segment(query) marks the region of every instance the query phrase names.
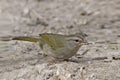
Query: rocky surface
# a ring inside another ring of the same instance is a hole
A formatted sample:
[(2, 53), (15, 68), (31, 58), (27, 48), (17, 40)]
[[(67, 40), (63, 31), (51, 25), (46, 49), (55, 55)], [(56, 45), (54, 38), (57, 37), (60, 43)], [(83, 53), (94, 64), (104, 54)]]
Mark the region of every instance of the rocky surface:
[[(115, 56), (120, 55), (120, 4), (119, 6), (120, 1), (118, 0), (0, 0), (0, 36), (18, 36), (22, 35), (24, 36), (29, 35), (36, 36), (41, 33), (48, 32), (48, 33), (69, 34), (73, 34), (81, 31), (87, 34), (87, 38), (88, 42), (90, 42), (95, 43), (81, 47), (77, 54), (87, 53), (84, 54), (82, 59), (80, 59), (78, 63), (72, 62), (68, 62), (64, 61), (56, 63), (52, 63), (45, 61), (47, 60), (42, 57), (42, 52), (37, 44), (28, 42), (12, 41), (0, 41), (0, 80), (120, 80), (120, 61), (118, 60), (113, 60), (112, 57)], [(92, 60), (93, 58), (97, 58), (100, 57), (106, 57), (109, 59), (101, 60)], [(97, 43), (94, 42), (99, 42)]]

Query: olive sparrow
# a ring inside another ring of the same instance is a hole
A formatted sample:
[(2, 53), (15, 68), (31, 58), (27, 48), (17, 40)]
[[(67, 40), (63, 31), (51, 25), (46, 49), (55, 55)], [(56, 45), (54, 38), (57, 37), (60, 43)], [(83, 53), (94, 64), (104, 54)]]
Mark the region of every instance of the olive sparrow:
[(39, 34), (39, 36), (37, 37), (30, 37), (24, 36), (12, 37), (11, 40), (16, 40), (25, 41), (34, 42), (38, 43), (40, 47), (43, 51), (45, 55), (52, 57), (56, 59), (67, 59), (75, 55), (81, 46), (87, 44), (87, 41), (85, 40), (85, 36), (82, 34), (64, 35), (58, 34), (46, 33), (42, 33), (44, 34)]

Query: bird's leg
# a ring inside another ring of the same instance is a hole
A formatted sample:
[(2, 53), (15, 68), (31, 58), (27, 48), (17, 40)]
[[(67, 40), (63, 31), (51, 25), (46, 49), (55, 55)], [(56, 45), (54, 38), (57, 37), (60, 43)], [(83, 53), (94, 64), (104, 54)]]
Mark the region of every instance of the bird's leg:
[(85, 50), (82, 54), (76, 54), (75, 57), (78, 58), (83, 58), (85, 54), (88, 54), (86, 53), (90, 50), (89, 49)]
[(65, 59), (62, 61), (73, 62), (78, 63), (80, 61), (76, 59)]

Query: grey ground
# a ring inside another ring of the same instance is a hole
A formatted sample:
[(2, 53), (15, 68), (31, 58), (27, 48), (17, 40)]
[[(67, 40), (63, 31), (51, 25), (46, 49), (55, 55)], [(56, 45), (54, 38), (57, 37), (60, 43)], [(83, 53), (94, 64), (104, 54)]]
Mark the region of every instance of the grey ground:
[[(39, 46), (33, 43), (16, 41), (10, 41), (6, 42), (0, 41), (0, 80), (120, 80), (120, 60), (113, 60), (111, 56), (115, 56), (120, 55), (120, 0), (0, 0), (0, 36), (18, 36), (25, 35), (23, 36), (29, 35), (36, 36), (41, 33), (48, 32), (48, 33), (71, 34), (76, 33), (81, 31), (87, 34), (88, 36), (86, 37), (88, 41), (93, 43), (96, 42), (102, 42), (100, 43), (92, 44), (84, 46), (78, 51), (78, 54), (81, 54), (87, 51), (85, 55), (82, 56), (85, 58), (80, 59), (79, 63), (71, 62), (67, 62), (65, 61), (57, 63), (50, 63), (45, 60), (47, 59), (42, 58), (41, 55), (42, 51), (40, 50)], [(96, 58), (99, 57), (106, 57), (110, 59), (102, 60), (91, 60), (92, 58)], [(116, 44), (111, 44), (111, 43), (115, 43)]]

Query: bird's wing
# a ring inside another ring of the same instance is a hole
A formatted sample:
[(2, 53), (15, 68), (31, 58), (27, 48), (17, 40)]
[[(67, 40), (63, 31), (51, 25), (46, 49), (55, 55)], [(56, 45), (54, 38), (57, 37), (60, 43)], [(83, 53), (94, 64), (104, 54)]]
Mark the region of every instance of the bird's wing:
[(40, 34), (41, 38), (45, 41), (45, 43), (52, 47), (54, 49), (55, 49), (59, 48), (64, 47), (65, 43), (64, 45), (65, 41), (65, 39), (63, 35), (55, 34), (49, 34), (45, 33), (47, 34)]

